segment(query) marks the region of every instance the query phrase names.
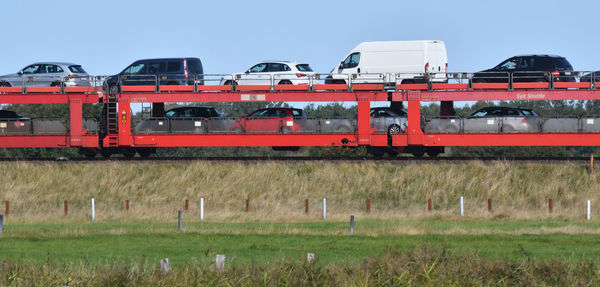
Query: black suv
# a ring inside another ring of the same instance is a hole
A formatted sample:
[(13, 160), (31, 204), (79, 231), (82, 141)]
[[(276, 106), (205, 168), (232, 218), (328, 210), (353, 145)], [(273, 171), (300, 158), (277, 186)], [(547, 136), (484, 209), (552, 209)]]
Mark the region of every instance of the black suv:
[(199, 80), (199, 84), (203, 84), (203, 68), (200, 59), (196, 58), (160, 58), (156, 59), (144, 59), (136, 61), (127, 67), (119, 74), (107, 77), (103, 85), (108, 88), (110, 93), (115, 93), (119, 91), (119, 87), (125, 85), (193, 85), (195, 80)]
[(523, 55), (509, 58), (493, 68), (475, 73), (472, 78), (472, 82), (477, 83), (486, 83), (529, 82), (550, 82), (551, 78), (555, 82), (559, 81), (566, 82), (574, 82), (575, 78), (572, 75), (573, 67), (564, 57), (552, 55)]

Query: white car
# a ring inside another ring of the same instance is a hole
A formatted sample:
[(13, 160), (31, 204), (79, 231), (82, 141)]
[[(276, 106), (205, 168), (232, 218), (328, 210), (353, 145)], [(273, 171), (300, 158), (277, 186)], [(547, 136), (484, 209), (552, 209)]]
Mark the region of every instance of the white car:
[(309, 77), (315, 74), (308, 64), (288, 61), (265, 61), (255, 65), (250, 68), (243, 74), (235, 74), (233, 80), (231, 76), (226, 76), (222, 78), (220, 84), (223, 85), (230, 85), (234, 83), (237, 85), (290, 85), (309, 84)]
[(39, 86), (61, 86), (61, 84), (68, 87), (75, 86), (89, 86), (91, 85), (89, 76), (82, 66), (74, 63), (52, 62), (44, 62), (42, 63), (35, 63), (27, 66), (18, 72), (14, 74), (0, 76), (0, 87), (17, 87), (26, 86), (30, 87)]

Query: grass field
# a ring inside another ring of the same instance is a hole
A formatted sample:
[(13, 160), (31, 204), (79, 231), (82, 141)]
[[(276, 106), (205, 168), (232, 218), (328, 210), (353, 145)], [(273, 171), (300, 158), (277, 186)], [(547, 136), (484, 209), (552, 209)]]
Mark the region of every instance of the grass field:
[[(380, 164), (353, 162), (277, 163), (238, 163), (187, 162), (154, 164), (108, 163), (78, 164), (48, 163), (1, 163), (0, 200), (10, 200), (10, 214), (4, 218), (4, 231), (0, 238), (0, 285), (138, 286), (271, 285), (342, 285), (365, 286), (399, 285), (557, 285), (600, 282), (600, 221), (594, 204), (599, 201), (597, 177), (590, 174), (586, 166), (574, 164), (550, 165), (471, 162), (466, 164)], [(172, 274), (161, 274), (157, 264), (160, 258), (170, 258), (174, 268)], [(215, 254), (225, 254), (227, 270), (224, 274), (214, 271)], [(177, 231), (177, 210), (182, 210), (185, 198), (190, 200), (190, 209), (183, 212), (183, 231)], [(585, 220), (585, 202), (592, 199), (592, 221)], [(198, 201), (205, 197), (205, 221), (200, 221)], [(309, 251), (316, 253), (317, 263), (308, 265), (303, 261)], [(93, 196), (96, 202), (96, 221), (90, 219), (90, 200)], [(458, 199), (465, 195), (465, 217), (459, 216)], [(327, 221), (321, 218), (321, 200), (327, 197)], [(355, 235), (349, 236), (349, 215), (355, 215)], [(547, 201), (551, 197), (554, 201), (554, 213), (548, 214)], [(427, 197), (433, 200), (433, 211), (425, 213)], [(69, 215), (63, 215), (63, 200), (69, 200)], [(487, 198), (495, 200), (492, 212), (487, 211)], [(310, 212), (304, 213), (304, 199), (310, 199)], [(365, 213), (365, 201), (371, 199), (371, 213)], [(123, 210), (125, 199), (130, 200), (130, 211)], [(250, 200), (250, 212), (244, 212), (246, 199)]]

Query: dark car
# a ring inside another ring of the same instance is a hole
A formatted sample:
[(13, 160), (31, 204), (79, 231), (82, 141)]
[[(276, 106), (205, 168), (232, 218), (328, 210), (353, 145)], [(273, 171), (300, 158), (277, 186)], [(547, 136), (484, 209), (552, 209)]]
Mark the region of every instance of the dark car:
[(591, 82), (592, 80), (595, 82), (599, 82), (600, 80), (600, 71), (594, 71), (596, 72), (588, 73), (584, 74), (580, 79), (580, 82)]
[(174, 133), (195, 133), (218, 132), (224, 132), (228, 130), (222, 115), (219, 111), (211, 107), (202, 107), (189, 106), (176, 108), (166, 111), (162, 116), (145, 119), (135, 126), (134, 130), (134, 134)]
[(110, 93), (115, 93), (119, 91), (119, 87), (125, 85), (193, 85), (196, 79), (199, 84), (203, 84), (203, 68), (200, 59), (196, 58), (160, 58), (158, 59), (145, 59), (136, 61), (127, 67), (119, 74), (107, 77), (105, 81), (104, 86), (108, 88)]
[(0, 110), (0, 119), (19, 119), (24, 118), (24, 117), (16, 112), (7, 110)]
[(549, 82), (551, 81), (574, 82), (575, 78), (572, 76), (573, 68), (566, 58), (560, 56), (550, 55), (522, 55), (509, 58), (493, 68), (475, 73), (472, 78), (472, 83), (496, 83), (519, 82)]

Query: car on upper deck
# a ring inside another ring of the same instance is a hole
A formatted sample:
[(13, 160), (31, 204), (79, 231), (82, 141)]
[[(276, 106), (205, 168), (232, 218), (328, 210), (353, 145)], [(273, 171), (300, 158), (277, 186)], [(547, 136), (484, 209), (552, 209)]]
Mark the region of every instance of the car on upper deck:
[(137, 60), (128, 66), (118, 74), (107, 77), (103, 83), (110, 93), (116, 93), (120, 91), (120, 87), (126, 85), (141, 85), (145, 86), (152, 85), (194, 85), (195, 80), (199, 84), (204, 84), (203, 71), (203, 67), (199, 58), (186, 57), (188, 58), (165, 58), (145, 59)]
[(242, 74), (235, 74), (233, 80), (231, 76), (226, 76), (221, 79), (221, 85), (230, 85), (234, 83), (238, 85), (290, 85), (309, 84), (309, 77), (315, 73), (309, 65), (309, 64), (292, 61), (263, 61), (251, 67)]
[(86, 71), (78, 64), (63, 62), (38, 62), (25, 67), (16, 73), (0, 76), (0, 87), (42, 87), (47, 86), (58, 87), (62, 85), (67, 87), (82, 86), (91, 86), (90, 78)]
[(553, 55), (522, 55), (512, 57), (502, 62), (493, 68), (474, 73), (471, 79), (473, 83), (497, 83), (520, 82), (559, 82), (574, 82), (573, 71), (573, 67), (565, 57)]

